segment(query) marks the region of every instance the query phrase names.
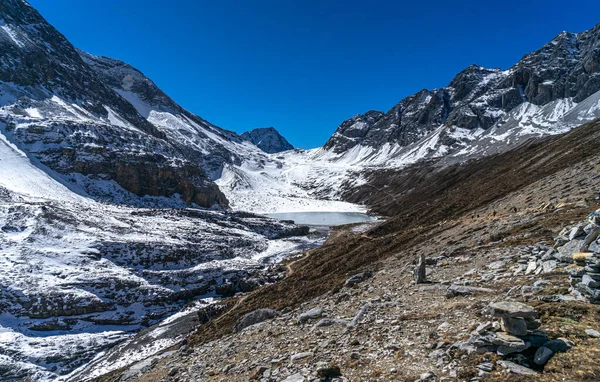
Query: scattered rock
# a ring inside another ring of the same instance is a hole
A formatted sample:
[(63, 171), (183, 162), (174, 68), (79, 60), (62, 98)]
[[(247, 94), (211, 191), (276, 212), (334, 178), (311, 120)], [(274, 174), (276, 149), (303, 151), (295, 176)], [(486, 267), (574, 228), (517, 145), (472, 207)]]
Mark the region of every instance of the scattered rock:
[(255, 370), (251, 376), (252, 381), (253, 380), (257, 380), (262, 378), (264, 373), (270, 369), (266, 366), (258, 366)]
[(450, 298), (462, 295), (468, 295), (489, 293), (493, 293), (497, 292), (488, 288), (475, 287), (459, 285), (450, 285), (446, 292), (446, 297)]
[(298, 373), (289, 376), (281, 382), (304, 382), (305, 380), (304, 376), (302, 374)]
[(372, 277), (372, 274), (369, 272), (363, 272), (354, 275), (347, 279), (344, 284), (345, 287), (353, 287), (353, 286), (362, 282)]

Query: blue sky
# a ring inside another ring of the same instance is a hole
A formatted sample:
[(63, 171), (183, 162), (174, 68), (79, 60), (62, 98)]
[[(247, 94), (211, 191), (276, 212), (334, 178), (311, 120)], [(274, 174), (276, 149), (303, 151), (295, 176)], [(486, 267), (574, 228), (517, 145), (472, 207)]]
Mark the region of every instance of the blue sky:
[(422, 89), (444, 87), (458, 71), (473, 63), (488, 67), (506, 69), (527, 53), (540, 47), (562, 30), (577, 32), (588, 29), (600, 21), (600, 0), (582, 0), (570, 2), (550, 0), (461, 1), (433, 0), (424, 1), (284, 0), (180, 0), (163, 1), (141, 0), (29, 0), (32, 5), (76, 46), (93, 54), (109, 56), (128, 62), (143, 72), (176, 101), (189, 110), (224, 128), (240, 132), (256, 127), (274, 126), (296, 147), (310, 148), (322, 145), (343, 120), (372, 109), (386, 111), (404, 97)]

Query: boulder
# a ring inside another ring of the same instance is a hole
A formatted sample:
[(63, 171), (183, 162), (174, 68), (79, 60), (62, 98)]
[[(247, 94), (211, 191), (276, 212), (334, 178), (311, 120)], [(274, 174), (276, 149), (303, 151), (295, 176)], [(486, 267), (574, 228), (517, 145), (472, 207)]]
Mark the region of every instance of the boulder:
[(303, 313), (298, 316), (298, 323), (302, 323), (312, 319), (320, 318), (321, 317), (323, 313), (323, 309), (320, 307), (315, 307)]
[(373, 276), (370, 272), (362, 272), (357, 274), (356, 274), (347, 279), (344, 284), (345, 287), (351, 287), (364, 281)]
[(570, 343), (563, 339), (560, 338), (558, 339), (551, 340), (545, 343), (544, 343), (543, 347), (545, 347), (549, 349), (555, 353), (560, 352), (565, 352), (570, 349), (572, 345), (570, 345)]
[(235, 326), (235, 331), (240, 331), (248, 327), (272, 318), (279, 316), (281, 314), (277, 311), (272, 309), (258, 309), (246, 314), (240, 318), (237, 322)]

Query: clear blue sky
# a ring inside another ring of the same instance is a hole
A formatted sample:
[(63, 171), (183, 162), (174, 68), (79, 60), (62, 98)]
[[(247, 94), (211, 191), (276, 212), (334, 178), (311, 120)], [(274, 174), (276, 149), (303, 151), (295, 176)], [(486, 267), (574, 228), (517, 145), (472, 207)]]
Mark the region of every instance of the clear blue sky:
[(104, 55), (128, 62), (143, 72), (176, 101), (189, 110), (224, 128), (240, 132), (256, 127), (275, 126), (294, 146), (306, 148), (322, 145), (343, 120), (372, 109), (386, 111), (404, 97), (421, 89), (445, 86), (456, 73), (472, 63), (488, 67), (508, 68), (526, 53), (536, 49), (563, 30), (577, 32), (588, 29), (600, 21), (600, 0), (559, 1), (551, 0), (456, 1), (440, 0), (415, 1), (293, 0), (28, 0), (76, 46), (95, 55)]

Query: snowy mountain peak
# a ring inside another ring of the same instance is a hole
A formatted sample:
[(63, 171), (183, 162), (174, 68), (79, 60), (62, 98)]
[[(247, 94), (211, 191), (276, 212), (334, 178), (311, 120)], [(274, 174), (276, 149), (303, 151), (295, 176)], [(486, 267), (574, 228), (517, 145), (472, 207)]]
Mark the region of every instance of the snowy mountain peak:
[[(525, 102), (543, 106), (558, 100), (571, 100), (577, 104), (600, 90), (600, 23), (590, 30), (579, 33), (563, 32), (539, 49), (526, 55), (509, 70), (489, 69), (473, 64), (458, 73), (445, 88), (430, 90), (425, 89), (403, 99), (386, 113), (373, 119), (356, 116), (342, 123), (323, 148), (333, 153), (343, 155), (358, 146), (378, 151), (386, 146), (396, 146), (397, 150), (414, 145), (442, 127), (456, 131), (467, 131), (474, 133), (489, 130), (513, 109)], [(440, 151), (432, 149), (424, 152), (448, 154), (446, 149)], [(442, 134), (447, 142), (454, 142), (448, 134)]]
[(243, 133), (241, 136), (244, 140), (251, 142), (262, 150), (267, 153), (276, 153), (293, 149), (294, 148), (274, 127), (268, 127), (266, 128), (256, 128), (248, 132)]

